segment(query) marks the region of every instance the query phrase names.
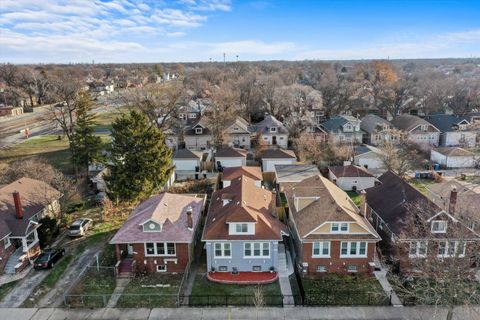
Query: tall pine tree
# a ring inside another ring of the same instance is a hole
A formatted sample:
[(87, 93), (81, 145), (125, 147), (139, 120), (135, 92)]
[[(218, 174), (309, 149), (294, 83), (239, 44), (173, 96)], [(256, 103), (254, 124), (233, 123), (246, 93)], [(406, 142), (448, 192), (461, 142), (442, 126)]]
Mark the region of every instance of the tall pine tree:
[(112, 138), (110, 163), (108, 165), (109, 173), (105, 178), (108, 190), (109, 197), (115, 201), (121, 201), (132, 202), (144, 199), (148, 197), (161, 188), (165, 184), (172, 172), (171, 157), (172, 152), (165, 144), (164, 135), (156, 126), (152, 124), (144, 114), (136, 111), (132, 111), (116, 119), (112, 126)]
[(96, 160), (100, 160), (101, 152), (103, 145), (100, 137), (95, 135), (95, 125), (94, 116), (91, 112), (93, 104), (88, 93), (84, 92), (80, 92), (75, 99), (75, 106), (77, 119), (75, 124), (70, 146), (72, 154), (72, 160), (77, 173), (79, 169), (83, 171), (88, 171), (89, 163)]

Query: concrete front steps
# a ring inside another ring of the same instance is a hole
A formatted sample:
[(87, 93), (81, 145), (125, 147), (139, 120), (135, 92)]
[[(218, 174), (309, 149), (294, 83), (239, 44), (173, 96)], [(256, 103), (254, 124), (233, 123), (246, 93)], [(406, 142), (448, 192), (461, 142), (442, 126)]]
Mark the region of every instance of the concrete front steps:
[(16, 273), (15, 268), (17, 265), (21, 264), (20, 257), (22, 257), (24, 254), (22, 250), (22, 247), (19, 247), (9, 258), (6, 265), (5, 264), (4, 273), (7, 274), (14, 274)]

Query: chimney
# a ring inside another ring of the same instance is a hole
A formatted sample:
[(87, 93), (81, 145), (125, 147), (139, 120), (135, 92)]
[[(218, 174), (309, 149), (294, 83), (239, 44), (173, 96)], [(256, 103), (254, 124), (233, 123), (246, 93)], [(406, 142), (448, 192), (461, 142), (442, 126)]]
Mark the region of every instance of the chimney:
[(186, 213), (187, 215), (187, 227), (191, 232), (193, 229), (193, 221), (192, 214), (193, 210), (191, 206), (189, 206)]
[(451, 191), (450, 196), (449, 207), (449, 211), (450, 215), (455, 216), (455, 211), (457, 200), (457, 190), (455, 186), (454, 186)]
[(16, 191), (13, 194), (14, 201), (16, 214), (17, 219), (23, 219), (23, 211), (20, 198), (20, 193)]
[(365, 190), (361, 190), (360, 193), (360, 214), (366, 218), (366, 192)]

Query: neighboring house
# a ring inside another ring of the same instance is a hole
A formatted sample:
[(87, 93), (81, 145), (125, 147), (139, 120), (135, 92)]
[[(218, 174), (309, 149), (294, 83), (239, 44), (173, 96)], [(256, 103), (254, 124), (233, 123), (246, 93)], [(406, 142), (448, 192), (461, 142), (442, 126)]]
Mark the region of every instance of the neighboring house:
[(220, 149), (215, 152), (215, 162), (217, 169), (220, 166), (224, 168), (231, 167), (240, 167), (246, 165), (246, 158), (247, 154), (245, 150), (233, 148), (229, 147), (231, 148), (226, 148)]
[[(205, 222), (202, 240), (205, 242), (206, 248), (208, 279), (216, 282), (221, 276), (214, 273), (233, 273), (229, 281), (235, 283), (235, 274), (241, 273), (260, 272), (265, 274), (270, 281), (275, 281), (278, 277), (276, 273), (278, 264), (279, 244), (282, 240), (282, 236), (288, 234), (286, 226), (279, 221), (275, 214), (275, 195), (270, 191), (257, 187), (254, 180), (246, 176), (242, 176), (231, 181), (231, 185), (213, 193), (208, 213)], [(240, 282), (242, 277), (236, 276)]]
[(232, 181), (242, 176), (246, 176), (254, 180), (257, 187), (261, 187), (262, 185), (263, 176), (260, 167), (243, 166), (241, 167), (228, 167), (224, 169), (222, 176), (223, 188), (230, 186)]
[(207, 122), (203, 116), (197, 123), (189, 127), (184, 130), (184, 137), (185, 147), (190, 150), (205, 150), (210, 148), (213, 144), (213, 138), (211, 130), (207, 126)]
[(397, 143), (400, 139), (400, 134), (395, 130), (393, 125), (388, 121), (376, 115), (372, 114), (367, 114), (361, 121), (360, 128), (365, 133), (363, 137), (365, 143), (370, 144), (376, 146), (384, 144), (386, 142), (390, 142)]
[(358, 191), (367, 189), (372, 187), (375, 185), (376, 179), (372, 174), (363, 167), (352, 165), (348, 165), (344, 166), (337, 166), (329, 167), (329, 179), (341, 189), (345, 191)]
[(162, 131), (165, 137), (165, 143), (169, 148), (173, 150), (177, 150), (179, 148), (180, 142), (180, 138), (179, 138), (181, 130), (176, 128), (170, 128)]
[(363, 139), (363, 133), (360, 128), (360, 120), (352, 116), (345, 115), (343, 116), (335, 116), (324, 122), (320, 125), (320, 129), (322, 129), (325, 133), (329, 134), (329, 139), (334, 142), (343, 143), (362, 143)]
[(17, 116), (23, 114), (24, 111), (22, 107), (4, 106), (0, 106), (0, 117), (4, 117)]
[(398, 129), (404, 131), (407, 135), (408, 139), (413, 142), (419, 146), (423, 149), (431, 149), (429, 148), (439, 146), (440, 130), (433, 125), (427, 121), (417, 116), (411, 115), (401, 115), (396, 117), (392, 120), (392, 124)]
[(198, 101), (190, 100), (187, 104), (179, 107), (177, 111), (177, 116), (180, 121), (184, 124), (192, 124), (196, 123), (200, 119), (203, 114), (204, 108), (205, 108), (200, 101)]
[[(384, 254), (398, 261), (400, 270), (404, 272), (414, 271), (410, 260), (426, 257), (429, 253), (435, 252), (438, 257), (447, 258), (453, 256), (464, 257), (470, 259), (470, 251), (474, 249), (470, 241), (478, 241), (478, 236), (464, 225), (456, 216), (454, 212), (445, 211), (404, 180), (392, 172), (389, 171), (379, 177), (380, 184), (367, 190), (367, 214), (377, 231), (387, 243), (382, 248), (391, 248), (388, 252), (384, 250)], [(419, 223), (424, 224), (423, 231), (412, 234), (413, 224), (418, 225)], [(423, 219), (418, 217), (425, 217), (429, 219)], [(457, 232), (461, 232), (462, 236)]]
[(447, 168), (471, 168), (476, 166), (477, 164), (474, 153), (459, 147), (442, 147), (438, 148), (432, 149), (431, 150), (430, 160), (443, 166)]
[(478, 130), (474, 130), (469, 120), (471, 117), (449, 114), (438, 114), (434, 115), (430, 115), (425, 119), (430, 123), (441, 131), (439, 143), (440, 146), (458, 146), (472, 148), (476, 146), (476, 142)]
[(311, 177), (319, 175), (320, 173), (316, 165), (296, 164), (290, 165), (286, 165), (277, 164), (275, 167), (275, 181), (277, 185), (283, 186), (297, 183)]
[(292, 150), (271, 149), (262, 151), (260, 156), (262, 165), (262, 172), (271, 172), (275, 171), (275, 165), (288, 165), (295, 164), (297, 159), (295, 154)]
[(271, 115), (267, 115), (264, 120), (257, 124), (253, 126), (256, 133), (259, 134), (259, 138), (265, 145), (272, 146), (277, 146), (284, 148), (288, 147), (288, 131), (286, 127), (281, 122)]
[(283, 188), (288, 202), (289, 210), (289, 226), (295, 249), (296, 262), (299, 268), (304, 274), (311, 275), (326, 273), (371, 273), (374, 269), (374, 259), (376, 244), (381, 239), (360, 210), (354, 204), (347, 194), (321, 175), (317, 175)]
[(382, 150), (370, 145), (358, 145), (354, 147), (354, 154), (353, 161), (355, 165), (363, 167), (367, 169), (381, 169), (384, 167), (384, 163), (382, 159), (382, 154), (383, 154)]
[(60, 208), (59, 200), (61, 197), (61, 193), (43, 181), (27, 178), (22, 178), (0, 188), (0, 273), (14, 274), (23, 270), (40, 252), (39, 240), (37, 230), (40, 224), (37, 222), (47, 215), (54, 215), (59, 212)]
[(109, 243), (115, 245), (118, 270), (119, 276), (130, 276), (134, 273), (143, 273), (168, 272), (183, 273), (193, 257), (196, 236), (199, 229), (201, 214), (204, 209), (206, 201), (206, 195), (197, 195), (162, 193), (151, 197), (138, 205)]
[(177, 171), (191, 171), (200, 172), (200, 155), (187, 149), (178, 149), (173, 155), (173, 165), (175, 165)]
[(238, 148), (249, 149), (251, 148), (251, 132), (249, 124), (247, 121), (240, 117), (236, 117), (233, 123), (228, 126), (224, 132), (223, 137), (223, 144), (224, 144)]
[(427, 195), (429, 199), (442, 209), (451, 213), (463, 220), (469, 228), (479, 234), (480, 234), (480, 211), (478, 207), (480, 203), (480, 178), (470, 179), (468, 181), (458, 180), (454, 179), (425, 186), (428, 191)]

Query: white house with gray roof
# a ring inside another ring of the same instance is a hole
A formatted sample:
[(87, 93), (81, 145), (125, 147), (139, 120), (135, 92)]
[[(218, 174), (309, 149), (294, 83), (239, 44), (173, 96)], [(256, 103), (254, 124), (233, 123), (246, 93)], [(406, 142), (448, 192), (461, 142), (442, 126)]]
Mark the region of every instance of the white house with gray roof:
[(320, 129), (324, 131), (329, 134), (329, 139), (334, 142), (347, 143), (362, 143), (363, 137), (363, 131), (361, 131), (360, 124), (361, 123), (359, 119), (352, 116), (339, 116), (333, 117), (328, 120), (320, 125)]
[(368, 114), (361, 120), (360, 129), (365, 132), (363, 137), (365, 143), (373, 145), (380, 145), (386, 142), (396, 142), (400, 140), (400, 135), (397, 133), (395, 133), (394, 126), (388, 121), (376, 115), (372, 114)]
[(448, 114), (436, 114), (434, 115), (429, 115), (426, 120), (441, 131), (440, 135), (439, 146), (445, 147), (456, 146), (471, 148), (475, 147), (477, 138), (478, 130), (474, 130), (468, 116)]
[(408, 139), (413, 142), (419, 146), (423, 149), (429, 149), (432, 147), (437, 147), (439, 144), (440, 130), (433, 125), (427, 121), (419, 117), (412, 115), (408, 115), (407, 114), (398, 116), (392, 120), (392, 124), (398, 129), (404, 131), (407, 135)]
[(263, 141), (266, 145), (271, 146), (277, 145), (283, 148), (287, 148), (288, 144), (288, 138), (289, 134), (287, 128), (281, 122), (271, 115), (267, 115), (264, 120), (258, 123), (253, 127), (255, 132), (259, 135), (259, 139)]

